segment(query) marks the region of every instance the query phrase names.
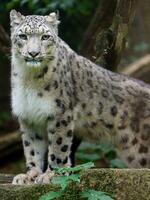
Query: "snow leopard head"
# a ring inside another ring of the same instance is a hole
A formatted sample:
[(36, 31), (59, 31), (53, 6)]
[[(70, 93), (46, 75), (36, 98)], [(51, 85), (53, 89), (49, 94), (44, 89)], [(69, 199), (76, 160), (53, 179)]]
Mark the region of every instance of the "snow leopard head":
[(13, 9), (10, 13), (11, 36), (12, 44), (12, 48), (16, 57), (26, 64), (26, 66), (35, 67), (39, 67), (43, 65), (43, 63), (48, 62), (49, 60), (52, 56), (55, 50), (58, 37), (57, 38), (58, 30), (57, 32), (58, 28), (59, 21), (56, 13), (50, 13), (50, 14), (46, 16), (32, 15), (24, 16), (20, 13), (14, 10)]

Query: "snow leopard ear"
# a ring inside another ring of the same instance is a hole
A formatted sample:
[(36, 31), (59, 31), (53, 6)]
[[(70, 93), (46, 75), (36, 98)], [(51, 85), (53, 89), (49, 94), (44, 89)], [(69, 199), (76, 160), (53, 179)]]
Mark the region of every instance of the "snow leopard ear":
[(54, 27), (56, 31), (57, 34), (58, 31), (58, 26), (60, 22), (58, 19), (59, 17), (59, 13), (57, 12), (58, 13), (53, 12), (49, 14), (50, 15), (45, 16), (46, 21), (51, 25), (54, 26)]
[(22, 14), (21, 16), (21, 13), (16, 11), (17, 10), (11, 10), (10, 15), (10, 22), (11, 28), (13, 28), (19, 25), (21, 21), (25, 18)]
[(58, 13), (53, 12), (49, 14), (50, 15), (45, 16), (47, 22), (48, 22), (54, 25), (57, 25), (61, 22), (57, 19), (59, 18), (59, 13), (57, 12)]

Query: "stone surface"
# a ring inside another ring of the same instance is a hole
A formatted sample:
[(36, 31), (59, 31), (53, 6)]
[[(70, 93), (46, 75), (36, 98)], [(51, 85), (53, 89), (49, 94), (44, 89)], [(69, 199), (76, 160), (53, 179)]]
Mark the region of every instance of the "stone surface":
[[(116, 200), (150, 200), (150, 169), (94, 169), (90, 170), (87, 170), (81, 173), (81, 184), (70, 184), (66, 191), (65, 196), (60, 199), (69, 200), (69, 199), (74, 200), (79, 200), (79, 192), (86, 188), (94, 189), (103, 191), (107, 192)], [(3, 200), (38, 200), (41, 195), (46, 193), (50, 191), (57, 191), (59, 187), (50, 184), (48, 185), (42, 185), (20, 186), (15, 186), (7, 183), (11, 181), (11, 176), (5, 175), (0, 175), (0, 179), (4, 180), (0, 182), (6, 184), (0, 184), (0, 199)]]

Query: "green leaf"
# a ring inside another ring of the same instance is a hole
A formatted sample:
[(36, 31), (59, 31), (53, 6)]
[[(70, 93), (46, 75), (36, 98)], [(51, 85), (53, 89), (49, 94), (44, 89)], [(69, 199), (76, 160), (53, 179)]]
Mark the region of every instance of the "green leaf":
[(39, 199), (40, 200), (50, 200), (60, 197), (63, 193), (62, 189), (61, 191), (57, 191), (57, 192), (52, 191), (46, 194), (41, 196)]
[(54, 184), (60, 184), (60, 185), (63, 191), (65, 189), (70, 181), (79, 182), (80, 182), (80, 174), (71, 174), (73, 175), (65, 176), (59, 176), (53, 177), (51, 182)]
[(150, 49), (150, 45), (144, 42), (142, 42), (134, 46), (134, 50), (135, 52), (139, 52), (146, 51)]
[(87, 190), (83, 190), (81, 194), (81, 197), (84, 198), (88, 198), (88, 200), (113, 200), (107, 193), (100, 191), (98, 191), (90, 189), (85, 189)]
[(114, 159), (110, 161), (111, 167), (116, 168), (126, 168), (127, 167), (123, 161), (119, 159), (115, 158), (117, 159)]
[(108, 143), (101, 143), (99, 146), (101, 150), (104, 154), (106, 154), (112, 151), (115, 151), (115, 149), (113, 145)]
[(21, 2), (20, 0), (20, 4), (21, 8), (24, 4), (28, 3), (28, 0), (22, 0)]
[(111, 151), (107, 153), (104, 155), (108, 160), (112, 160), (116, 158), (117, 157), (117, 153), (114, 149), (114, 151)]
[(95, 144), (91, 144), (86, 142), (85, 142), (81, 143), (81, 144), (78, 149), (81, 151), (89, 149), (92, 150), (99, 150), (103, 152), (105, 154), (110, 152), (111, 151), (115, 151), (115, 148), (112, 144), (108, 143)]
[(84, 161), (93, 161), (101, 159), (101, 156), (96, 153), (87, 154), (82, 152), (77, 152), (76, 154), (76, 158)]
[(78, 149), (79, 150), (81, 151), (89, 149), (94, 150), (100, 149), (100, 148), (99, 144), (94, 144), (86, 142), (82, 142)]
[(102, 195), (104, 196), (101, 196), (101, 200), (113, 200), (110, 196), (106, 195)]
[(8, 3), (6, 5), (7, 10), (10, 10), (18, 6), (16, 5), (19, 5), (19, 0), (13, 0)]
[(72, 173), (81, 171), (82, 170), (88, 169), (94, 167), (94, 163), (93, 162), (89, 162), (84, 164), (78, 165), (77, 166), (70, 168), (72, 167), (66, 167), (62, 168), (58, 167), (53, 167), (56, 173), (60, 174), (68, 172), (72, 172)]

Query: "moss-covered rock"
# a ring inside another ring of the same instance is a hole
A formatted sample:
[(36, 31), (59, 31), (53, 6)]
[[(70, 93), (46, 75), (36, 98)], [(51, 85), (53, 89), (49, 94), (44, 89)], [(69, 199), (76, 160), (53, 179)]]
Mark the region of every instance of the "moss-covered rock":
[(86, 187), (93, 188), (97, 190), (101, 190), (110, 193), (114, 199), (119, 200), (150, 200), (150, 170), (148, 169), (100, 169), (96, 170), (89, 170), (85, 172), (83, 172), (82, 176), (82, 180), (81, 182), (84, 188)]
[[(92, 189), (101, 190), (107, 192), (116, 200), (150, 200), (150, 169), (123, 169), (125, 170), (119, 169), (94, 169), (90, 170), (83, 171), (81, 177), (81, 184), (70, 184), (66, 191), (65, 195), (60, 200), (80, 200), (79, 194), (81, 190), (88, 188)], [(20, 186), (16, 186), (9, 184), (0, 184), (0, 199), (3, 200), (38, 200), (41, 195), (46, 193), (50, 191), (56, 191), (60, 188), (51, 184), (47, 185), (42, 185)]]

